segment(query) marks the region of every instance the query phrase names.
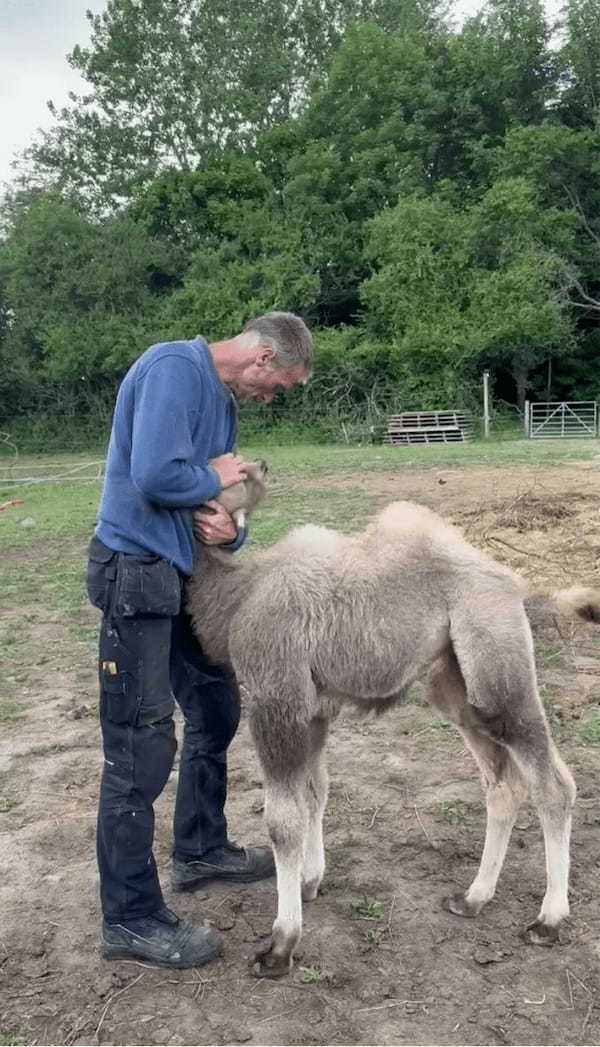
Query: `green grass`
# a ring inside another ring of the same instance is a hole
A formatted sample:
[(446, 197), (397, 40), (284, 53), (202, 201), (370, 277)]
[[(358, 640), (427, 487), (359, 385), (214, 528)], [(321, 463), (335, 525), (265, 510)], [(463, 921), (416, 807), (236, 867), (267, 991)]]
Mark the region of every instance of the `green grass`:
[(27, 1043), (27, 1038), (17, 1030), (10, 1030), (6, 1028), (0, 1028), (0, 1047), (20, 1047)]
[[(256, 444), (242, 445), (241, 452), (248, 457), (267, 457), (270, 471), (271, 495), (252, 524), (253, 540), (260, 545), (277, 539), (292, 526), (312, 522), (352, 530), (361, 525), (372, 506), (372, 498), (361, 485), (359, 476), (376, 472), (405, 472), (414, 468), (452, 468), (525, 464), (541, 467), (563, 465), (575, 460), (590, 459), (600, 453), (600, 443), (594, 440), (534, 441), (523, 439), (473, 441), (458, 445), (430, 445), (401, 448), (384, 446), (299, 445), (264, 448)], [(0, 459), (0, 503), (13, 498), (22, 498), (25, 504), (7, 507), (0, 515), (0, 549), (20, 551), (36, 545), (36, 557), (57, 562), (61, 559), (65, 541), (77, 540), (83, 544), (94, 526), (101, 485), (99, 478), (83, 483), (71, 478), (86, 475), (84, 465), (98, 458), (91, 455), (42, 455)], [(7, 483), (8, 479), (62, 475), (68, 468), (71, 476), (52, 483)], [(335, 475), (342, 477), (358, 473), (356, 484), (346, 489), (329, 489), (328, 479)], [(22, 585), (31, 593), (34, 587), (26, 559), (18, 565), (23, 571)], [(306, 490), (306, 480), (324, 480), (322, 485)], [(0, 583), (15, 585), (9, 569), (8, 577), (0, 576)], [(33, 528), (24, 528), (21, 524), (27, 517), (35, 521)], [(96, 465), (86, 474), (95, 475), (99, 471)], [(303, 489), (296, 489), (295, 480)]]
[(4, 701), (0, 701), (0, 722), (14, 720), (19, 718), (23, 715), (24, 705), (18, 702), (8, 700)]
[[(429, 720), (423, 725), (417, 726), (409, 732), (413, 737), (430, 734), (438, 735), (445, 732), (452, 733), (455, 729), (454, 725), (449, 722), (436, 717), (436, 718)], [(425, 707), (427, 703), (423, 703)]]
[[(76, 484), (64, 482), (0, 488), (0, 503), (16, 498), (22, 498), (25, 504), (8, 507), (0, 513), (0, 546), (26, 548), (33, 545), (38, 545), (49, 536), (60, 539), (70, 538), (91, 532), (94, 525), (100, 489), (99, 481), (89, 484)], [(28, 518), (35, 520), (35, 526), (24, 528), (21, 522)]]
[(4, 814), (9, 812), (22, 803), (22, 799), (15, 792), (4, 794), (0, 794), (0, 814)]
[(450, 801), (441, 801), (430, 805), (429, 810), (433, 817), (437, 820), (450, 822), (452, 824), (461, 824), (467, 821), (469, 810), (469, 806), (465, 803)]
[(371, 919), (377, 919), (383, 915), (385, 906), (383, 901), (375, 899), (370, 899), (366, 897), (360, 902), (352, 903), (352, 908), (359, 916)]
[(565, 728), (565, 724), (561, 692), (560, 688), (549, 684), (541, 683), (539, 686), (539, 691), (551, 732), (555, 740), (559, 740)]
[(557, 670), (563, 669), (568, 667), (568, 662), (565, 656), (565, 652), (558, 644), (546, 643), (538, 641), (535, 648), (537, 666)]
[(313, 524), (350, 531), (360, 529), (373, 510), (373, 500), (367, 491), (358, 487), (336, 490), (317, 487), (300, 491), (278, 490), (274, 485), (270, 495), (257, 511), (251, 522), (252, 546), (263, 546), (271, 544), (288, 533), (291, 527)]
[(579, 733), (581, 737), (585, 741), (592, 745), (596, 746), (600, 746), (600, 711), (593, 709), (588, 715), (583, 723), (579, 727)]
[(300, 976), (303, 983), (319, 983), (325, 979), (325, 975), (317, 965), (313, 966), (299, 967)]
[(375, 947), (381, 946), (385, 933), (385, 929), (369, 928), (364, 934), (364, 938), (368, 945)]
[[(316, 523), (350, 532), (361, 528), (376, 508), (389, 498), (374, 498), (362, 483), (363, 477), (379, 472), (405, 474), (411, 470), (525, 464), (538, 467), (563, 465), (575, 460), (589, 459), (600, 453), (600, 443), (590, 440), (536, 442), (523, 439), (477, 440), (459, 445), (437, 445), (408, 447), (323, 445), (270, 446), (267, 450), (254, 442), (240, 448), (247, 457), (266, 457), (269, 464), (270, 494), (251, 522), (251, 541), (241, 555), (276, 541), (296, 525)], [(0, 513), (0, 590), (3, 606), (24, 608), (18, 626), (29, 624), (34, 631), (38, 605), (63, 615), (65, 623), (81, 630), (71, 638), (85, 641), (91, 636), (77, 619), (86, 602), (85, 577), (86, 546), (94, 526), (101, 485), (97, 464), (86, 471), (87, 463), (99, 460), (93, 453), (77, 455), (39, 455), (0, 459), (0, 502), (22, 497), (24, 505), (10, 506)], [(4, 673), (23, 643), (19, 633), (3, 635)], [(69, 476), (53, 483), (8, 483), (9, 479), (62, 475), (70, 469)], [(35, 526), (25, 529), (21, 522), (28, 517), (34, 520)], [(88, 482), (75, 482), (74, 478), (87, 475), (96, 477)], [(331, 477), (337, 477), (348, 485), (331, 486)]]
[(330, 879), (322, 883), (320, 887), (320, 893), (324, 894), (341, 889), (345, 889), (347, 885), (345, 880), (336, 880)]
[(408, 468), (431, 468), (478, 465), (493, 466), (520, 464), (559, 466), (578, 460), (590, 459), (600, 454), (600, 441), (591, 439), (537, 441), (523, 438), (503, 439), (475, 440), (459, 444), (437, 445), (415, 445), (407, 447), (372, 446), (364, 447), (301, 444), (296, 446), (270, 447), (266, 450), (255, 443), (241, 446), (241, 452), (248, 457), (264, 457), (273, 473), (280, 471), (290, 474), (316, 476), (358, 471), (403, 471)]

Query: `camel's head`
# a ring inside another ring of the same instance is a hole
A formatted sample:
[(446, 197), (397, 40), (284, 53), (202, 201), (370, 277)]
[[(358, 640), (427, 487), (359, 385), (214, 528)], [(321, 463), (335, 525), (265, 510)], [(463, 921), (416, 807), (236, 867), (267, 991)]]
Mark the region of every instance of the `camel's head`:
[(264, 497), (266, 492), (265, 478), (267, 471), (267, 463), (263, 460), (245, 461), (246, 475), (246, 480), (238, 483), (221, 491), (216, 500), (225, 506), (234, 519), (238, 527), (243, 527), (245, 518)]

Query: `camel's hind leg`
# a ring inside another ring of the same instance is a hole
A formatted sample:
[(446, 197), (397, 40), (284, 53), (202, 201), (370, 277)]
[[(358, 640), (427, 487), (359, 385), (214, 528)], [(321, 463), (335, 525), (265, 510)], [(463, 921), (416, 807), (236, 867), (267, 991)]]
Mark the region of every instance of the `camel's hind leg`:
[(305, 793), (308, 812), (308, 828), (302, 868), (302, 900), (311, 901), (315, 899), (325, 870), (325, 858), (323, 838), (323, 816), (327, 800), (328, 780), (324, 750), (328, 726), (328, 721), (324, 719), (313, 719), (310, 724), (311, 744), (311, 753), (305, 785)]
[(429, 701), (457, 724), (466, 743), (475, 758), (481, 773), (486, 797), (487, 819), (485, 842), (478, 872), (469, 888), (444, 900), (444, 907), (458, 915), (472, 917), (477, 915), (485, 904), (494, 896), (499, 875), (503, 865), (511, 833), (519, 808), (527, 793), (527, 785), (507, 750), (470, 726), (472, 718), (467, 702), (465, 684), (455, 659), (450, 652), (436, 666), (430, 677)]
[(475, 731), (460, 727), (463, 739), (475, 758), (480, 770), (485, 791), (487, 818), (485, 841), (480, 865), (476, 876), (469, 888), (444, 900), (444, 907), (460, 916), (476, 916), (487, 902), (494, 896), (498, 880), (505, 858), (511, 834), (519, 808), (527, 794), (527, 786), (509, 753), (500, 746)]
[[(575, 798), (575, 786), (570, 772), (559, 756), (551, 739), (537, 690), (531, 643), (527, 628), (513, 635), (512, 652), (494, 651), (488, 634), (487, 658), (478, 658), (476, 644), (455, 643), (461, 668), (450, 650), (431, 675), (434, 691), (430, 699), (457, 723), (492, 787), (487, 786), (488, 830), (480, 871), (466, 894), (463, 915), (472, 915), (491, 897), (519, 804), (528, 790), (536, 806), (544, 835), (547, 877), (547, 887), (538, 919), (528, 928), (527, 939), (534, 944), (549, 944), (557, 939), (560, 921), (569, 914), (568, 894), (569, 848), (572, 808)], [(462, 912), (459, 900), (449, 903), (453, 911)], [(467, 702), (463, 673), (468, 678), (469, 698)]]
[(568, 887), (569, 869), (569, 851), (572, 808), (575, 800), (576, 790), (571, 773), (560, 757), (549, 735), (546, 723), (536, 725), (534, 736), (518, 740), (509, 746), (510, 752), (529, 786), (532, 799), (536, 806), (543, 832), (546, 858), (547, 886), (538, 917), (526, 930), (526, 939), (533, 944), (549, 945), (558, 939), (558, 929), (562, 920), (569, 915)]

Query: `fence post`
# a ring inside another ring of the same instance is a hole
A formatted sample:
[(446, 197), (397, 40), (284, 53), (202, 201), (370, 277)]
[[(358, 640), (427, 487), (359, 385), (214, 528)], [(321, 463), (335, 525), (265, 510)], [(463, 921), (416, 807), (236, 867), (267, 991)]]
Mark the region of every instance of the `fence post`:
[(525, 399), (524, 404), (524, 431), (526, 436), (529, 436), (530, 422), (530, 401)]
[(489, 436), (490, 421), (489, 406), (489, 371), (486, 369), (483, 373), (483, 387), (484, 409), (484, 435), (487, 439)]

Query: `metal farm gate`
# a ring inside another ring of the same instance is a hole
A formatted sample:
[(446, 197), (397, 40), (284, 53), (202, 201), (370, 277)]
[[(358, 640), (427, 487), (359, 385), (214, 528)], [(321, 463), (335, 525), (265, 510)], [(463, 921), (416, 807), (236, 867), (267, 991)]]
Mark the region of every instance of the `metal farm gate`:
[(526, 403), (526, 432), (530, 438), (535, 439), (590, 437), (598, 437), (598, 404), (594, 401), (572, 402)]

